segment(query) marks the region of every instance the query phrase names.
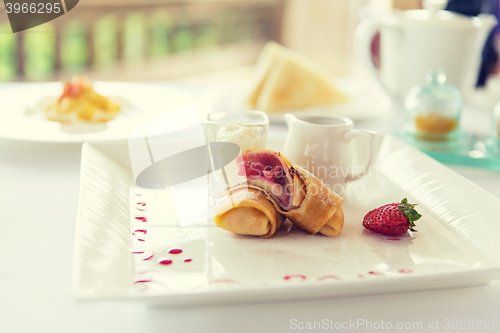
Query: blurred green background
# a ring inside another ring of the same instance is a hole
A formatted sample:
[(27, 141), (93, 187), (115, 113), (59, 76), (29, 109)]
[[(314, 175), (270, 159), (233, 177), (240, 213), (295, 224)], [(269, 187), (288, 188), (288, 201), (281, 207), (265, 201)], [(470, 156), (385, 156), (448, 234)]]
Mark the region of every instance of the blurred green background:
[(174, 55), (178, 57), (202, 50), (219, 48), (231, 44), (269, 39), (261, 33), (266, 30), (263, 24), (262, 14), (269, 16), (265, 10), (236, 10), (218, 5), (219, 9), (215, 14), (205, 13), (204, 17), (187, 13), (182, 15), (177, 11), (175, 16), (166, 10), (134, 10), (123, 12), (123, 8), (119, 6), (116, 14), (111, 10), (100, 12), (90, 21), (83, 15), (60, 21), (56, 20), (22, 32), (22, 38), (11, 32), (10, 26), (6, 19), (0, 22), (0, 82), (11, 81), (42, 81), (102, 70), (111, 70), (150, 61), (160, 61), (167, 60)]

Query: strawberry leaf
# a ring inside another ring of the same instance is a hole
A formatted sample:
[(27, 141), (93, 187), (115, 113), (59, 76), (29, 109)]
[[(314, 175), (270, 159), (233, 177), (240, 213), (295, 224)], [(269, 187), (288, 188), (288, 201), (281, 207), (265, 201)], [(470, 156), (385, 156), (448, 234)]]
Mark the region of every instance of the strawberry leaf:
[(417, 204), (409, 204), (407, 198), (404, 198), (401, 202), (401, 203), (398, 207), (399, 211), (404, 214), (408, 221), (410, 230), (415, 232), (416, 230), (413, 228), (416, 226), (414, 222), (418, 220), (423, 216), (417, 212), (414, 208)]

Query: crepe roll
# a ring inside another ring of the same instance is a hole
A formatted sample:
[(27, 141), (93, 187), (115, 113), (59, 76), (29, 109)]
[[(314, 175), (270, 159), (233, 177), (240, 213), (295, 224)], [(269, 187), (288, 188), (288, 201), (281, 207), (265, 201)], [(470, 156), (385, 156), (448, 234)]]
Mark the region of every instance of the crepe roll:
[(314, 234), (319, 232), (328, 236), (338, 236), (342, 230), (344, 218), (342, 208), (343, 198), (339, 196), (308, 171), (294, 164), (280, 153), (266, 149), (259, 149), (247, 151), (239, 157), (239, 175), (246, 175), (248, 183), (257, 188), (264, 190), (273, 200), (278, 211), (299, 227)]
[(217, 227), (239, 234), (258, 236), (265, 238), (271, 237), (285, 220), (284, 216), (278, 212), (271, 198), (262, 190), (245, 186), (233, 188), (223, 194), (219, 199), (215, 207), (214, 222)]
[(330, 237), (337, 236), (340, 234), (343, 228), (344, 222), (344, 215), (342, 207), (339, 207), (336, 212), (327, 222), (320, 230), (319, 233)]

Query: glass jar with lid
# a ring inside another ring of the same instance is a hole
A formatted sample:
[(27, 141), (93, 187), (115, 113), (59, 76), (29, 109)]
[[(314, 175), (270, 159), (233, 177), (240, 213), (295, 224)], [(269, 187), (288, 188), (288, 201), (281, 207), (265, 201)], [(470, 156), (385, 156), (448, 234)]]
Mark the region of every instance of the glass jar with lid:
[(459, 132), (459, 122), (463, 104), (461, 95), (458, 89), (454, 86), (446, 82), (446, 75), (442, 69), (428, 71), (426, 78), (427, 84), (414, 86), (409, 92), (405, 101), (406, 122), (405, 127), (406, 131), (414, 135), (415, 139), (429, 141), (446, 141), (454, 139)]

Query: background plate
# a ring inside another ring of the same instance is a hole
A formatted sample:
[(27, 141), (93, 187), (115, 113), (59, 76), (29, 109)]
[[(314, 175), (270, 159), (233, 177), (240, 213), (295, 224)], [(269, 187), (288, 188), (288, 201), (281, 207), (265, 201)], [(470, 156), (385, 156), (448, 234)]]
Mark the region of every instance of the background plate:
[[(135, 186), (130, 170), (126, 145), (100, 145), (84, 144), (82, 156), (81, 185), (74, 254), (74, 292), (79, 298), (92, 299), (113, 297), (140, 298), (156, 304), (176, 305), (299, 299), (467, 286), (487, 283), (500, 272), (500, 263), (496, 254), (500, 250), (498, 220), (500, 213), (500, 200), (414, 148), (390, 136), (386, 136), (381, 144), (379, 163), (370, 171), (370, 175), (342, 189), (344, 198), (345, 226), (341, 236), (333, 238), (309, 234), (287, 223), (270, 239), (236, 235), (217, 228), (211, 220), (183, 228), (179, 226), (169, 192), (165, 190), (144, 190)], [(387, 237), (364, 230), (361, 221), (368, 211), (385, 203), (398, 201), (407, 196), (410, 202), (418, 203), (423, 217), (417, 224), (417, 232), (399, 237)], [(178, 254), (168, 253), (173, 248), (183, 250)], [(172, 260), (171, 265), (161, 265), (162, 260)]]
[(197, 96), (183, 91), (151, 84), (126, 83), (120, 82), (93, 82), (94, 89), (99, 93), (105, 96), (124, 98), (129, 105), (114, 120), (84, 129), (87, 133), (75, 133), (75, 127), (68, 128), (60, 123), (47, 120), (42, 114), (34, 115), (27, 114), (27, 110), (36, 106), (38, 102), (48, 97), (55, 97), (60, 95), (62, 91), (62, 83), (46, 83), (20, 84), (0, 90), (0, 137), (9, 139), (46, 142), (74, 143), (89, 142), (105, 142), (126, 140), (131, 131), (139, 124), (159, 114), (185, 106), (197, 103)]

